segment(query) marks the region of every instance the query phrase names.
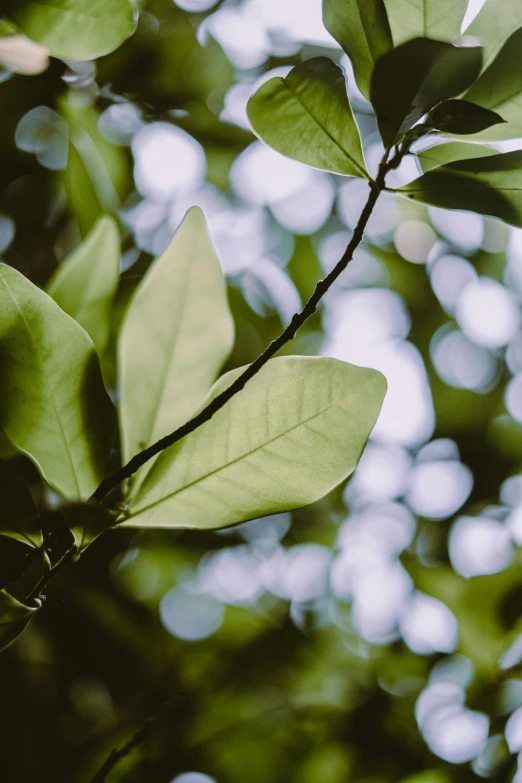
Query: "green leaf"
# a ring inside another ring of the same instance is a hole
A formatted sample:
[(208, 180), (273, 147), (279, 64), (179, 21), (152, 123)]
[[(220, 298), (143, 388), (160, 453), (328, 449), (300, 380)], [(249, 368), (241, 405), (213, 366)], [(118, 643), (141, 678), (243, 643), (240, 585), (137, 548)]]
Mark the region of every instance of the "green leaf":
[(39, 599), (35, 599), (35, 606), (26, 606), (4, 590), (0, 591), (0, 651), (4, 650), (12, 644), (21, 634), (25, 629), (30, 621), (41, 607), (43, 602)]
[(488, 140), (500, 140), (522, 136), (522, 59), (520, 55), (522, 48), (522, 27), (509, 38), (496, 58), (465, 95), (465, 98), (485, 108), (499, 112), (506, 122), (500, 126), (493, 127), (480, 133), (475, 139)]
[(82, 235), (86, 236), (91, 230), (98, 219), (105, 214), (117, 212), (129, 190), (131, 182), (126, 154), (122, 148), (113, 145), (102, 136), (98, 129), (98, 115), (95, 109), (86, 103), (83, 95), (70, 92), (60, 105), (61, 113), (69, 126), (69, 143), (67, 168), (62, 175), (69, 208), (77, 218)]
[(506, 121), (495, 112), (472, 103), (466, 100), (451, 99), (438, 104), (428, 115), (424, 123), (434, 129), (453, 134), (473, 134), (484, 130), (494, 125), (500, 124)]
[(432, 169), (443, 165), (449, 163), (472, 158), (484, 157), (498, 154), (497, 150), (483, 145), (464, 142), (447, 142), (429, 148), (416, 154), (423, 172), (426, 172)]
[(90, 496), (103, 477), (113, 440), (113, 408), (103, 385), (98, 358), (91, 340), (82, 328), (59, 308), (50, 297), (31, 283), (20, 272), (0, 263), (0, 425), (13, 445), (33, 460), (51, 486), (68, 498), (76, 499)]
[(522, 26), (522, 4), (516, 0), (487, 0), (480, 12), (465, 31), (465, 36), (473, 36), (479, 39), (484, 49), (484, 68), (488, 67), (500, 50), (508, 38), (513, 32)]
[(458, 161), (432, 170), (413, 182), (396, 191), (405, 197), (443, 208), (467, 210), (499, 218), (512, 225), (522, 228), (522, 150), (508, 153)]
[(85, 330), (91, 338), (101, 356), (109, 340), (110, 328), (111, 305), (118, 286), (119, 278), (120, 249), (119, 234), (115, 221), (111, 217), (105, 216), (99, 220), (83, 244), (78, 247), (57, 270), (48, 283), (47, 292), (67, 314), (74, 318)]
[[(130, 518), (123, 524), (135, 526), (179, 527), (217, 529), (265, 515), (301, 507), (320, 499), (353, 472), (378, 415), (385, 395), (386, 381), (379, 372), (354, 366), (329, 358), (282, 357), (269, 361), (253, 379), (205, 424), (177, 444), (161, 453), (130, 504)], [(222, 377), (211, 391), (211, 399), (229, 386), (243, 370), (238, 369)]]
[(384, 56), (376, 63), (371, 86), (371, 101), (377, 115), (380, 133), (387, 148), (397, 141), (427, 112), (439, 102), (459, 94), (473, 83), (480, 71), (482, 59), (481, 47), (457, 47), (447, 43), (421, 38), (417, 38), (401, 45)]
[(359, 133), (348, 99), (343, 71), (328, 58), (318, 57), (306, 61), (293, 68), (286, 78), (276, 77), (266, 81), (249, 100), (247, 108), (249, 120), (256, 135), (269, 146), (286, 156), (319, 169), (350, 176), (368, 177), (364, 161)]
[(0, 533), (24, 542), (29, 542), (35, 546), (39, 546), (42, 542), (41, 530), (33, 523), (39, 518), (39, 513), (34, 501), (29, 487), (20, 473), (11, 462), (0, 461)]
[(349, 57), (353, 65), (357, 83), (362, 94), (369, 99), (371, 78), (376, 61), (393, 47), (391, 34), (385, 7), (383, 0), (323, 0), (323, 19), (325, 27)]
[(191, 208), (164, 253), (154, 262), (137, 289), (128, 308), (119, 339), (119, 367), (121, 394), (120, 415), (123, 460), (127, 461), (138, 452), (175, 429), (192, 415), (207, 393), (233, 346), (234, 338), (233, 322), (228, 307), (226, 289), (220, 264), (208, 233), (204, 216), (199, 208)]
[(61, 513), (67, 524), (74, 536), (76, 542), (78, 554), (84, 552), (101, 534), (114, 525), (117, 515), (117, 513), (111, 511), (100, 502), (92, 499), (86, 503), (78, 505), (67, 506), (61, 509)]
[(134, 32), (137, 22), (137, 11), (135, 5), (128, 0), (55, 0), (51, 3), (46, 0), (28, 0), (27, 2), (16, 4), (11, 16), (26, 36), (47, 48), (54, 57), (67, 60), (87, 60), (96, 58), (109, 53), (116, 49)]
[(392, 33), (394, 45), (398, 46), (402, 43), (413, 38), (422, 37), (452, 42), (460, 37), (462, 23), (468, 4), (468, 0), (384, 0), (385, 5)]

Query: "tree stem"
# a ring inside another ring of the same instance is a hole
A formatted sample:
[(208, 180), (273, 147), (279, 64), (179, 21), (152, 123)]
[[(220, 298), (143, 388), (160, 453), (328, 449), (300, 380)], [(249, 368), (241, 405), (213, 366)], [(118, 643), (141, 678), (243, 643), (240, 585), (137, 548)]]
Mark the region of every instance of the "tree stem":
[[(385, 189), (385, 179), (388, 172), (394, 168), (404, 153), (399, 151), (389, 161), (389, 151), (382, 158), (376, 179), (369, 182), (370, 192), (351, 238), (341, 259), (325, 278), (318, 282), (313, 293), (301, 311), (295, 314), (287, 327), (245, 371), (223, 392), (216, 397), (193, 418), (165, 437), (136, 455), (125, 465), (106, 478), (100, 485), (92, 497), (97, 500), (101, 500), (123, 482), (128, 479), (149, 460), (167, 448), (173, 445), (205, 423), (242, 389), (283, 346), (294, 338), (298, 330), (314, 313), (323, 297), (351, 261), (356, 250), (363, 240), (365, 230), (380, 195)], [(30, 599), (34, 598), (76, 554), (76, 548), (73, 544), (49, 572), (45, 573), (31, 594)], [(2, 588), (22, 575), (36, 558), (37, 551), (29, 555), (0, 581)]]
[(148, 717), (140, 729), (135, 732), (128, 742), (124, 744), (121, 748), (112, 750), (101, 767), (95, 774), (89, 783), (105, 783), (109, 775), (120, 761), (129, 755), (140, 745), (149, 739), (153, 726), (162, 715), (169, 709), (174, 697), (172, 697), (163, 703), (157, 713)]
[(342, 257), (330, 273), (317, 283), (315, 290), (301, 311), (295, 314), (287, 327), (265, 350), (229, 387), (215, 398), (193, 418), (172, 432), (136, 455), (126, 464), (104, 480), (92, 496), (100, 501), (116, 487), (129, 478), (148, 461), (164, 450), (173, 445), (208, 421), (258, 373), (261, 369), (283, 346), (294, 338), (299, 328), (314, 314), (320, 301), (352, 259), (355, 251), (363, 240), (365, 230), (377, 201), (385, 186), (385, 176), (393, 165), (393, 160), (389, 162), (386, 154), (381, 162), (376, 180), (370, 182), (370, 194), (360, 216), (351, 239)]

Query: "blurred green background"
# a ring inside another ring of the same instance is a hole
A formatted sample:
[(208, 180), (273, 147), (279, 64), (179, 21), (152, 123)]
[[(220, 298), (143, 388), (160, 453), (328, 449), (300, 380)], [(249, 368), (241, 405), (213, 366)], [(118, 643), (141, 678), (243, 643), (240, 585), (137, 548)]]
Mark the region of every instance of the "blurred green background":
[[(516, 758), (522, 747), (521, 617), (522, 473), (522, 232), (474, 215), (413, 206), (388, 195), (376, 210), (364, 245), (319, 312), (300, 333), (288, 353), (329, 355), (383, 370), (390, 390), (374, 435), (353, 478), (315, 506), (215, 533), (112, 530), (51, 584), (47, 602), (23, 636), (0, 659), (1, 781), (88, 781), (113, 747), (123, 745), (151, 714), (158, 715), (149, 739), (116, 767), (109, 780), (155, 783), (446, 783), (486, 779), (522, 781)], [(319, 0), (227, 0), (152, 0), (143, 3), (137, 32), (116, 52), (93, 63), (52, 62), (42, 75), (28, 77), (0, 70), (0, 251), (2, 259), (42, 286), (103, 213), (117, 215), (122, 233), (121, 282), (113, 315), (115, 336), (129, 297), (153, 258), (165, 247), (188, 207), (199, 203), (205, 212), (226, 273), (238, 337), (228, 368), (250, 362), (289, 320), (319, 278), (342, 255), (366, 195), (366, 184), (308, 169), (260, 145), (247, 127), (244, 104), (261, 80), (312, 55), (327, 54), (344, 65), (370, 168), (382, 151), (370, 108), (356, 89), (349, 64), (322, 27)], [(40, 485), (35, 469), (21, 458), (18, 463), (51, 515), (60, 499)], [(102, 362), (109, 388), (115, 387), (114, 339)], [(416, 176), (411, 158), (394, 175), (398, 184)], [(21, 545), (3, 538), (0, 560), (7, 563)]]

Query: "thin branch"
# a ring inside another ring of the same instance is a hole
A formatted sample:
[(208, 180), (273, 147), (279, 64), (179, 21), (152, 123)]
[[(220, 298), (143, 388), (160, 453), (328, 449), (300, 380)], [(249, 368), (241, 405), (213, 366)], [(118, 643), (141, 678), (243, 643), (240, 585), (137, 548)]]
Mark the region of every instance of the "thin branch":
[(113, 749), (100, 769), (92, 779), (91, 783), (105, 783), (107, 777), (118, 763), (128, 755), (147, 738), (150, 729), (156, 718), (151, 716), (145, 723), (123, 747), (119, 749)]
[[(298, 330), (314, 313), (323, 297), (351, 261), (356, 250), (363, 240), (365, 230), (380, 194), (385, 190), (385, 179), (388, 172), (397, 166), (403, 154), (402, 150), (389, 160), (387, 151), (381, 162), (376, 179), (369, 182), (370, 192), (351, 239), (342, 257), (334, 268), (323, 280), (319, 281), (312, 295), (301, 311), (295, 314), (287, 327), (267, 348), (236, 380), (231, 386), (215, 398), (193, 418), (170, 434), (136, 455), (125, 465), (104, 480), (93, 495), (94, 499), (101, 500), (131, 476), (149, 460), (167, 448), (173, 445), (205, 423), (242, 389), (283, 346), (294, 338)], [(36, 597), (58, 572), (73, 559), (77, 551), (74, 544), (51, 569), (45, 573), (31, 594), (30, 598)], [(29, 553), (26, 558), (0, 581), (0, 588), (22, 575), (36, 558), (36, 553)]]
[(29, 605), (32, 602), (40, 596), (45, 586), (53, 579), (57, 572), (77, 554), (77, 545), (71, 532), (72, 543), (68, 549), (64, 552), (60, 558), (52, 567), (45, 571), (43, 575), (26, 600)]
[(364, 232), (380, 194), (385, 186), (385, 176), (394, 164), (393, 160), (388, 163), (386, 155), (380, 165), (377, 179), (370, 182), (370, 193), (350, 241), (342, 257), (335, 267), (323, 280), (319, 281), (312, 295), (301, 311), (295, 314), (287, 327), (245, 371), (224, 391), (215, 398), (193, 418), (168, 435), (136, 455), (125, 465), (104, 480), (94, 494), (94, 498), (101, 500), (114, 488), (129, 478), (141, 467), (153, 457), (173, 445), (208, 421), (258, 373), (261, 369), (283, 346), (294, 338), (299, 328), (314, 314), (320, 301), (352, 259), (355, 251), (363, 240)]
[(135, 749), (149, 738), (152, 728), (159, 718), (166, 712), (174, 698), (173, 696), (163, 703), (157, 713), (148, 717), (143, 725), (131, 738), (127, 743), (120, 748), (112, 750), (101, 767), (95, 774), (89, 783), (105, 783), (108, 776), (120, 761), (132, 753)]

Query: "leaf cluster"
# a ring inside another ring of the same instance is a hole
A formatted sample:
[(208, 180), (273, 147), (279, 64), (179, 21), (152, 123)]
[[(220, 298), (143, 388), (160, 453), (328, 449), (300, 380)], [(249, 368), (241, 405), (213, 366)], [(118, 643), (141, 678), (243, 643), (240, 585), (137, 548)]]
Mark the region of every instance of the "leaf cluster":
[[(385, 152), (394, 158), (394, 166), (424, 138), (435, 144), (449, 142), (447, 149), (430, 148), (430, 154), (445, 156), (439, 171), (395, 191), (401, 196), (444, 208), (469, 210), (499, 218), (518, 227), (522, 226), (516, 155), (499, 154), (496, 161), (485, 164), (480, 158), (489, 153), (483, 142), (519, 137), (522, 120), (522, 74), (519, 58), (522, 16), (516, 4), (489, 0), (468, 29), (464, 38), (459, 37), (467, 2), (383, 0), (323, 0), (323, 16), (326, 27), (351, 60), (359, 90), (372, 104)], [(285, 78), (275, 77), (264, 83), (250, 100), (247, 111), (254, 131), (262, 140), (281, 153), (312, 166), (344, 176), (357, 176), (372, 180), (364, 161), (357, 124), (349, 100), (342, 68), (326, 57), (315, 57), (293, 68)], [(474, 145), (468, 150), (450, 143), (455, 135)], [(477, 158), (475, 163), (460, 164), (465, 159)]]
[[(101, 368), (111, 331), (111, 307), (118, 282), (120, 253), (117, 225), (106, 216), (97, 223), (86, 240), (52, 276), (45, 293), (12, 268), (1, 264), (0, 327), (3, 375), (0, 429), (14, 454), (24, 454), (32, 460), (48, 484), (68, 502), (61, 514), (76, 539), (75, 550), (79, 554), (106, 529), (119, 523), (127, 526), (214, 529), (309, 504), (323, 496), (353, 471), (377, 417), (386, 390), (382, 374), (329, 359), (286, 357), (271, 361), (252, 381), (206, 424), (148, 462), (126, 482), (118, 513), (108, 514), (96, 503), (77, 504), (93, 495), (107, 471), (113, 443), (115, 409), (105, 390)], [(228, 372), (212, 387), (234, 344), (234, 332), (222, 270), (199, 207), (190, 209), (166, 250), (152, 264), (130, 299), (118, 336), (119, 444), (124, 463), (171, 433), (241, 376), (243, 369)], [(45, 547), (29, 488), (8, 461), (3, 461), (4, 531), (32, 545)]]

